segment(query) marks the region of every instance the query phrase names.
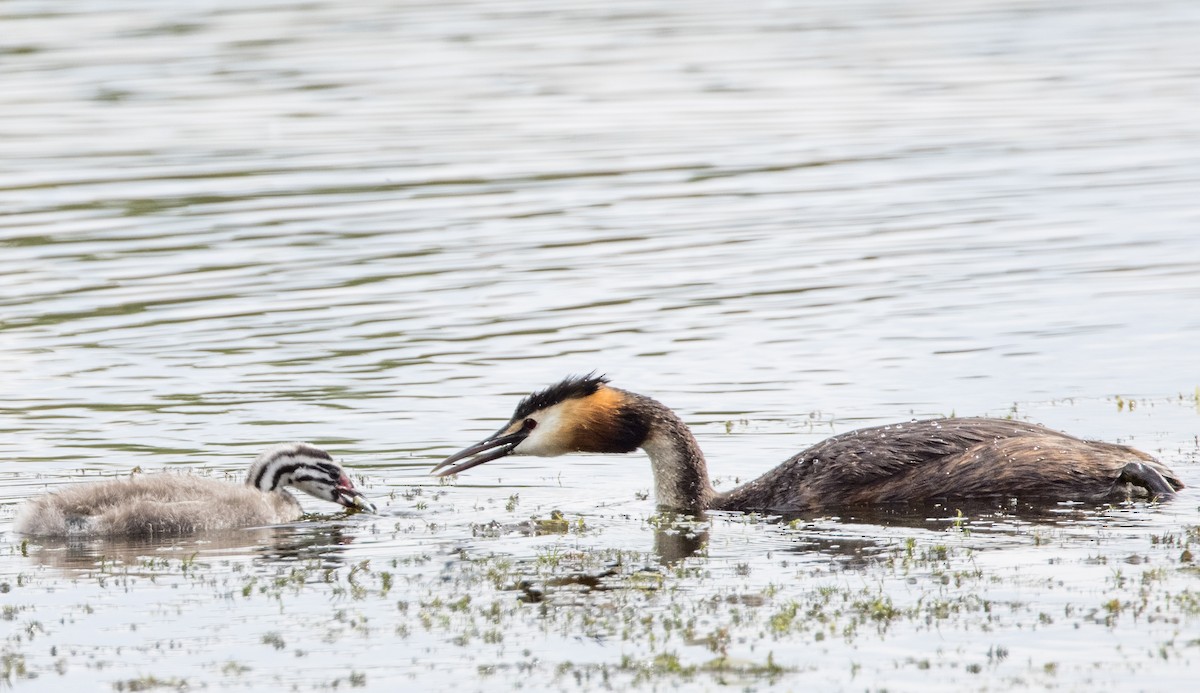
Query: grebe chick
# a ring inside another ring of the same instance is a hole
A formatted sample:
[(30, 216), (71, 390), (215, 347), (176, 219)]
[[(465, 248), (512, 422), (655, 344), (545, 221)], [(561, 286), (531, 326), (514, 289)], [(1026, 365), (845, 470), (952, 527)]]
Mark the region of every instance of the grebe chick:
[(340, 465), (326, 451), (305, 443), (283, 443), (261, 452), (251, 466), (244, 486), (190, 474), (160, 473), (74, 485), (27, 501), (16, 515), (15, 532), (35, 536), (138, 536), (183, 535), (201, 531), (230, 529), (290, 522), (302, 517), (301, 504), (283, 487), (288, 486), (349, 508), (374, 512), (376, 507), (357, 490)]
[(572, 377), (521, 400), (509, 422), (490, 437), (445, 459), (430, 472), (441, 476), (452, 475), (510, 454), (552, 456), (575, 452), (626, 453), (642, 448), (650, 458), (658, 506), (666, 509), (692, 511), (706, 509), (787, 513), (870, 504), (1003, 497), (1028, 499), (1096, 501), (1134, 496), (1168, 497), (1184, 486), (1171, 470), (1147, 454), (1126, 446), (1082, 440), (1035, 424), (991, 418), (953, 418), (918, 421), (860, 429), (831, 437), (801, 452), (755, 480), (724, 493), (717, 493), (710, 484), (705, 459), (688, 427), (674, 412), (654, 399), (609, 386), (607, 377)]

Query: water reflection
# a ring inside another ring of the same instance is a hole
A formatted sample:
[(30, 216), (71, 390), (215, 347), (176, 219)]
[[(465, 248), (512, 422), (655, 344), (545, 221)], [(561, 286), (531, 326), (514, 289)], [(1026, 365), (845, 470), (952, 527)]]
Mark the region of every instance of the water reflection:
[(268, 565), (276, 563), (292, 563), (298, 561), (318, 561), (322, 568), (335, 568), (348, 562), (347, 551), (356, 540), (361, 530), (355, 527), (321, 523), (306, 523), (273, 528), (270, 536), (257, 543), (252, 549), (257, 561)]
[[(713, 512), (710, 540), (722, 544), (721, 555), (729, 556), (728, 546), (739, 546), (737, 554), (779, 554), (810, 560), (817, 556), (834, 559), (844, 568), (871, 570), (878, 558), (890, 556), (896, 549), (920, 544), (953, 545), (987, 553), (1024, 548), (1044, 542), (1090, 542), (1100, 535), (1139, 536), (1156, 532), (1170, 533), (1179, 516), (1191, 516), (1190, 497), (1168, 503), (1135, 501), (1111, 505), (1092, 505), (1081, 503), (1035, 503), (996, 499), (976, 499), (969, 503), (851, 507), (837, 514), (820, 513), (765, 517)], [(746, 532), (757, 527), (762, 531)]]
[(181, 538), (162, 539), (144, 538), (40, 538), (28, 554), (36, 564), (69, 572), (102, 570), (120, 566), (123, 573), (137, 574), (138, 567), (162, 561), (205, 561), (218, 558), (249, 557), (264, 565), (302, 561), (317, 561), (322, 568), (334, 568), (346, 563), (345, 551), (355, 540), (356, 532), (335, 524), (303, 523), (291, 525), (202, 533)]
[(707, 545), (711, 528), (711, 521), (705, 512), (694, 515), (687, 515), (670, 512), (661, 512), (650, 520), (654, 526), (654, 535), (653, 550), (662, 565), (670, 567), (699, 554)]
[(1031, 526), (1066, 526), (1098, 523), (1120, 526), (1136, 526), (1162, 520), (1160, 513), (1174, 507), (1174, 500), (1148, 502), (1138, 501), (1098, 505), (1079, 502), (1032, 502), (1009, 498), (996, 498), (942, 503), (888, 504), (848, 508), (836, 514), (789, 514), (773, 520), (794, 525), (817, 520), (830, 520), (846, 525), (863, 525), (938, 530), (950, 528), (994, 531), (998, 533), (1022, 531)]

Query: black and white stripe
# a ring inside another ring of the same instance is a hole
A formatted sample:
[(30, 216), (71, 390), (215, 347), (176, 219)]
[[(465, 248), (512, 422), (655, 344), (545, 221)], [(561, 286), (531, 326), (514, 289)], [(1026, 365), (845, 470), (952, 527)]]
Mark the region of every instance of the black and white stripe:
[(247, 484), (265, 492), (277, 490), (282, 486), (302, 481), (310, 481), (321, 482), (336, 486), (344, 473), (328, 452), (306, 443), (295, 442), (277, 445), (261, 453), (251, 467), (247, 479)]

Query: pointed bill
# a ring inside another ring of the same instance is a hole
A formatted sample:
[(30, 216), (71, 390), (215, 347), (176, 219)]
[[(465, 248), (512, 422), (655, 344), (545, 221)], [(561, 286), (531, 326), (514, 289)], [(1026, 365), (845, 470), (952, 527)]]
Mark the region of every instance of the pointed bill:
[(507, 425), (499, 431), (483, 441), (460, 451), (448, 457), (433, 468), (430, 473), (436, 476), (443, 477), (457, 474), (479, 465), (511, 454), (517, 445), (529, 435), (529, 431), (523, 428), (513, 433), (504, 433), (509, 429)]

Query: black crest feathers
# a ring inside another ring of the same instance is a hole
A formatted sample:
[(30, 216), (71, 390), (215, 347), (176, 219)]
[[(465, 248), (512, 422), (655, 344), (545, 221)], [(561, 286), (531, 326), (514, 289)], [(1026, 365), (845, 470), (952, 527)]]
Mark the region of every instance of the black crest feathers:
[(526, 417), (535, 412), (567, 400), (585, 397), (592, 395), (603, 385), (610, 382), (604, 375), (597, 375), (593, 372), (583, 376), (571, 376), (554, 385), (525, 397), (517, 406), (513, 416), (514, 420)]

